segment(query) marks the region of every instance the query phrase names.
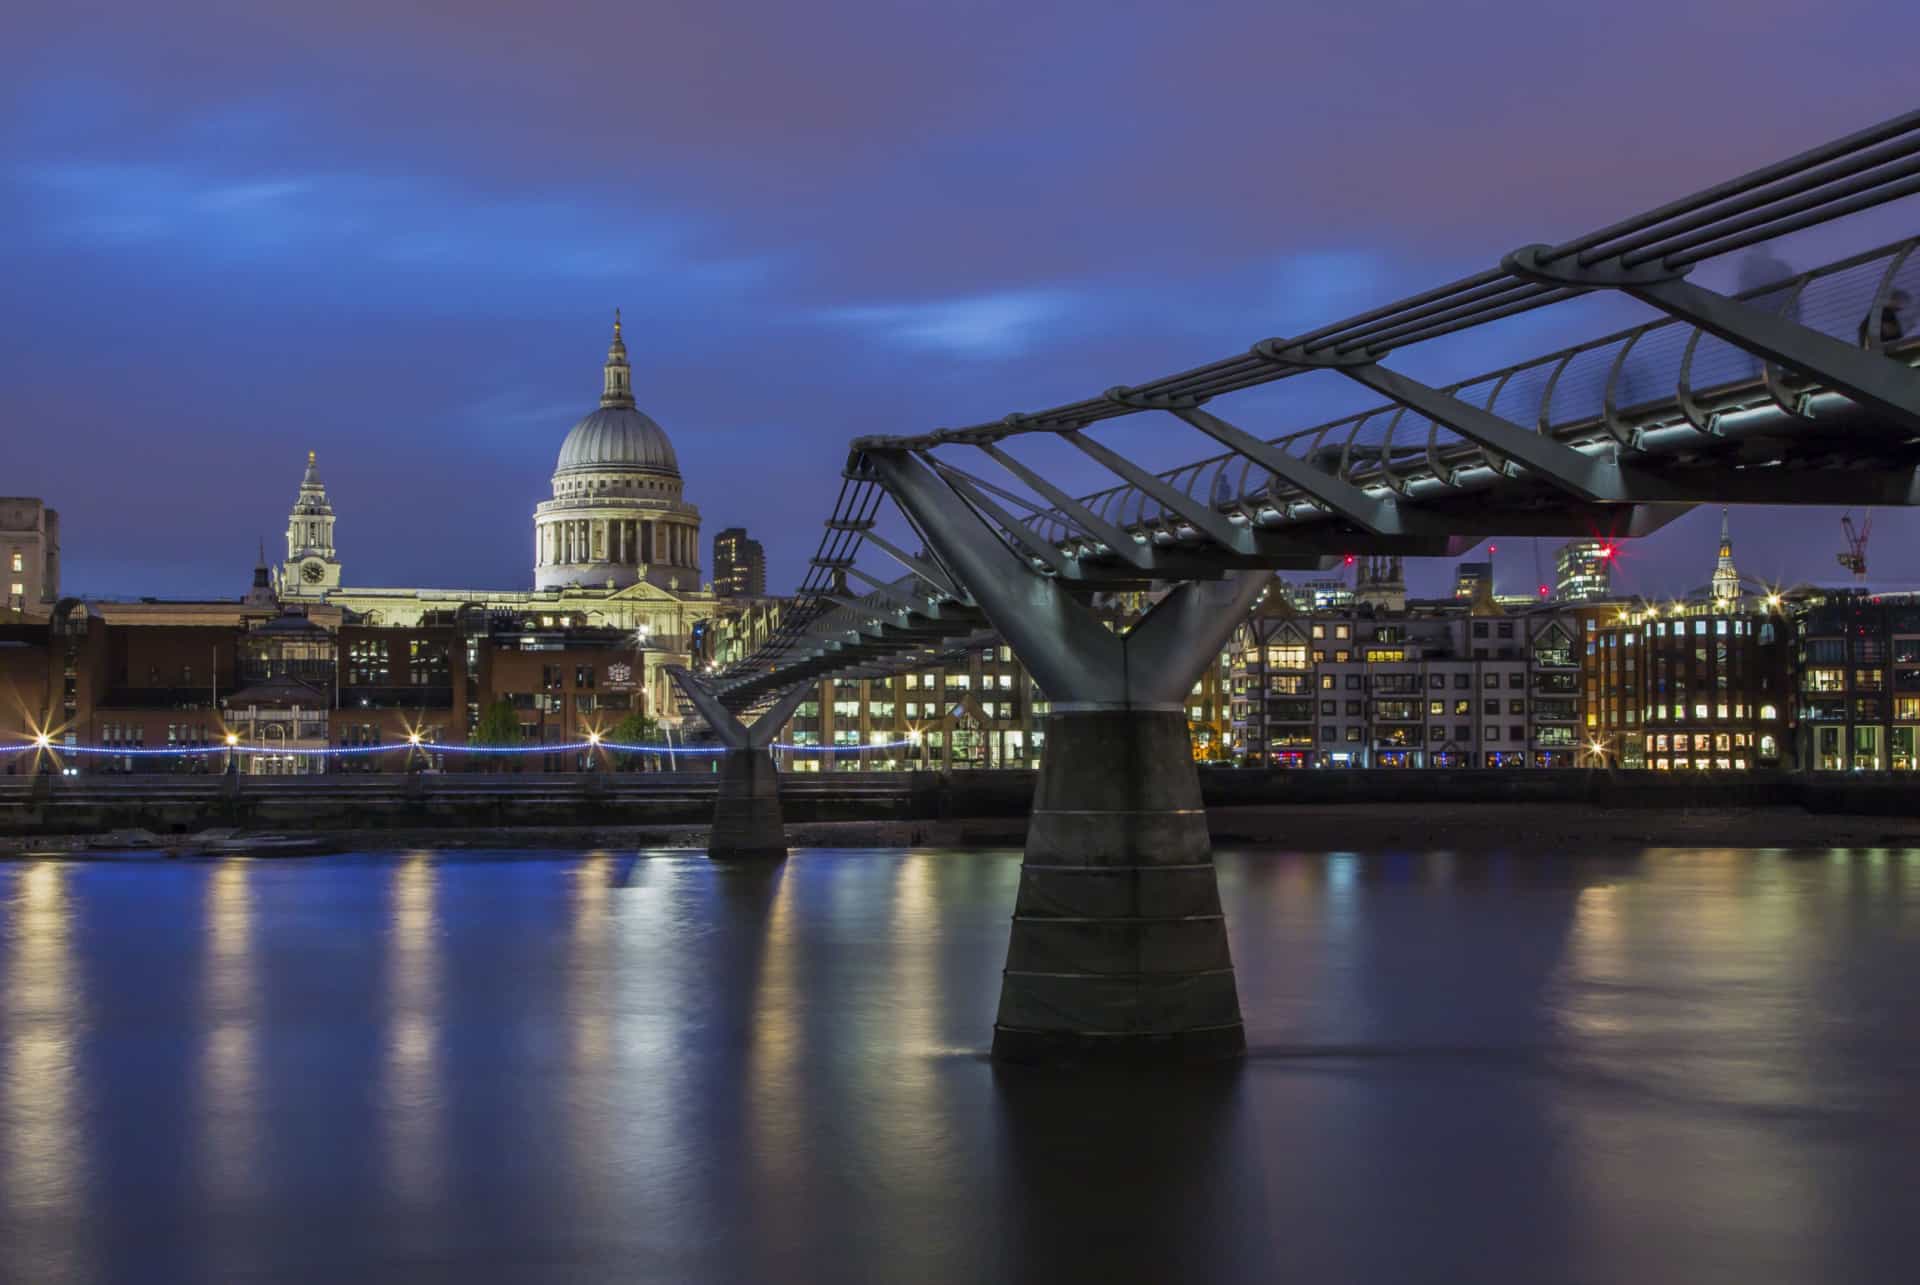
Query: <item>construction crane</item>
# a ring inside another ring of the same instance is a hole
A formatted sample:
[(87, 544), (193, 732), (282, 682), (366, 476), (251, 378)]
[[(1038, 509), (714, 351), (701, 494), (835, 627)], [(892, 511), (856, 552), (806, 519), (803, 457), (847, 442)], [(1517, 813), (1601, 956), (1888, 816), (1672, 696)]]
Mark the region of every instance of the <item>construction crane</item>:
[(1842, 516), (1841, 522), (1847, 547), (1846, 551), (1837, 554), (1837, 560), (1842, 567), (1852, 572), (1856, 584), (1863, 584), (1866, 578), (1867, 566), (1867, 548), (1872, 526), (1872, 513), (1870, 509), (1856, 531), (1850, 512)]

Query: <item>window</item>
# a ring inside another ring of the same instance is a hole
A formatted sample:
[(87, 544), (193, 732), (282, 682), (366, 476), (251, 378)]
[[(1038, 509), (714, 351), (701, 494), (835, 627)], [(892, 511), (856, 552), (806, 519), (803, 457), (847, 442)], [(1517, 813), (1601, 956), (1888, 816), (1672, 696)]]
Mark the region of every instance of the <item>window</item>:
[(1503, 639), (1511, 639), (1515, 636), (1513, 623), (1508, 621), (1498, 623), (1496, 630), (1497, 637)]
[(1350, 627), (1345, 624), (1339, 624), (1335, 626), (1334, 637), (1339, 640), (1344, 640), (1350, 638)]
[(1454, 725), (1455, 740), (1465, 743), (1471, 740), (1471, 729), (1470, 725)]
[(1349, 674), (1345, 676), (1345, 686), (1346, 690), (1352, 691), (1361, 689), (1361, 676), (1357, 674)]
[(1356, 700), (1350, 700), (1346, 702), (1346, 715), (1349, 717), (1358, 717), (1362, 716), (1363, 710), (1363, 702)]
[[(574, 684), (576, 688), (592, 689), (595, 685), (595, 671), (591, 665), (575, 667), (575, 673)], [(421, 645), (416, 642), (414, 645), (416, 649)]]
[(1488, 689), (1497, 689), (1500, 684), (1500, 677), (1498, 673), (1490, 671), (1484, 675), (1484, 687)]
[(1346, 729), (1345, 738), (1348, 742), (1359, 742), (1361, 739), (1361, 729), (1356, 726), (1351, 726)]
[(1320, 711), (1323, 716), (1332, 717), (1336, 712), (1337, 702), (1332, 700), (1323, 700), (1320, 704)]
[(1526, 730), (1524, 725), (1509, 725), (1509, 739), (1518, 742), (1523, 742), (1526, 737)]
[(1320, 689), (1324, 691), (1334, 690), (1336, 686), (1334, 676), (1330, 674), (1322, 674), (1320, 677)]
[(1525, 684), (1525, 675), (1521, 672), (1515, 671), (1508, 674), (1508, 687), (1512, 690), (1524, 690)]
[(1490, 742), (1500, 740), (1500, 728), (1496, 725), (1488, 724), (1483, 729), (1484, 735), (1483, 739)]
[[(15, 573), (20, 573), (24, 571), (24, 565), (22, 553), (16, 550), (11, 554), (11, 571)], [(16, 587), (17, 592), (20, 587)]]
[(1467, 690), (1472, 687), (1472, 675), (1464, 671), (1454, 674), (1454, 681), (1453, 685), (1456, 690)]
[(1442, 716), (1445, 712), (1445, 701), (1434, 700), (1428, 702), (1428, 713), (1429, 717)]
[(1430, 674), (1429, 681), (1429, 685), (1431, 689), (1437, 691), (1445, 689), (1445, 675), (1438, 673)]
[(1523, 716), (1526, 712), (1526, 702), (1522, 699), (1509, 700), (1508, 707), (1508, 713), (1512, 716)]
[(1497, 716), (1500, 712), (1500, 702), (1496, 699), (1490, 699), (1483, 702), (1484, 706), (1484, 712), (1488, 715)]
[(1802, 690), (1810, 692), (1840, 692), (1845, 690), (1845, 670), (1837, 668), (1810, 668), (1804, 671)]
[(1456, 699), (1453, 703), (1453, 712), (1455, 716), (1463, 716), (1471, 713), (1471, 701), (1468, 699)]
[(1304, 669), (1307, 664), (1307, 648), (1303, 645), (1288, 645), (1284, 646), (1269, 646), (1266, 650), (1267, 667), (1278, 669)]
[(1445, 729), (1444, 725), (1438, 724), (1431, 724), (1429, 730), (1429, 740), (1437, 743), (1445, 740)]
[(1857, 691), (1879, 691), (1884, 689), (1884, 671), (1879, 668), (1858, 668), (1853, 671), (1854, 686)]

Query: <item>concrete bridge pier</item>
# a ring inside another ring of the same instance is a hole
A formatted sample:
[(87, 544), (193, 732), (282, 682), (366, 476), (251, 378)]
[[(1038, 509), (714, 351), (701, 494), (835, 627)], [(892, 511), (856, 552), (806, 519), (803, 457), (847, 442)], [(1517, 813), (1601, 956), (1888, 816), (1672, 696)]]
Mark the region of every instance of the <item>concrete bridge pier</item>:
[(868, 456), (883, 483), (1024, 662), (1052, 703), (1015, 908), (993, 1045), (994, 1058), (1015, 1062), (1199, 1062), (1238, 1057), (1246, 1043), (1185, 712), (1190, 689), (1271, 577), (1264, 569), (1178, 585), (1125, 634), (1112, 633), (1060, 579), (1036, 574), (917, 457), (892, 451)]
[(673, 666), (668, 671), (725, 745), (719, 761), (719, 787), (709, 837), (708, 857), (715, 859), (742, 860), (783, 860), (788, 854), (776, 769), (770, 748), (775, 737), (810, 690), (805, 685), (790, 691), (750, 725), (743, 724), (685, 669)]

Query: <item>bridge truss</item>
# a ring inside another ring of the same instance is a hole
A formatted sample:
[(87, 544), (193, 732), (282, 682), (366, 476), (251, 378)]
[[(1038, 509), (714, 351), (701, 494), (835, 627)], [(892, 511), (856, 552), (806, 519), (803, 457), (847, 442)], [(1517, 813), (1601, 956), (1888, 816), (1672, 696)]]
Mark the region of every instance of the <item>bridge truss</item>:
[[(1242, 568), (1317, 569), (1355, 552), (1450, 557), (1491, 536), (1644, 535), (1698, 503), (1914, 504), (1920, 445), (1920, 342), (1855, 332), (1900, 294), (1920, 299), (1920, 237), (1881, 247), (1730, 297), (1685, 279), (1701, 263), (1920, 192), (1920, 112), (1914, 112), (1561, 244), (1523, 247), (1485, 271), (1287, 339), (1270, 339), (1210, 364), (1043, 410), (972, 426), (853, 441), (842, 485), (812, 564), (779, 629), (754, 653), (710, 680), (726, 706), (754, 708), (793, 684), (829, 676), (879, 676), (997, 636), (999, 631), (911, 510), (900, 506), (920, 545), (909, 549), (874, 530), (882, 504), (898, 497), (903, 470), (921, 471), (961, 503), (1027, 572), (1085, 591), (1214, 578)], [(1395, 351), (1601, 290), (1632, 295), (1667, 317), (1439, 387), (1422, 384), (1382, 364)], [(1272, 438), (1227, 419), (1218, 404), (1232, 394), (1321, 369), (1334, 371), (1383, 397), (1372, 409)], [(1088, 432), (1103, 421), (1144, 414), (1172, 415), (1219, 443), (1222, 451), (1170, 470), (1149, 470)], [(1057, 437), (1115, 477), (1114, 486), (1076, 496), (1009, 449), (1015, 438)], [(857, 562), (867, 550), (888, 559), (878, 575)]]

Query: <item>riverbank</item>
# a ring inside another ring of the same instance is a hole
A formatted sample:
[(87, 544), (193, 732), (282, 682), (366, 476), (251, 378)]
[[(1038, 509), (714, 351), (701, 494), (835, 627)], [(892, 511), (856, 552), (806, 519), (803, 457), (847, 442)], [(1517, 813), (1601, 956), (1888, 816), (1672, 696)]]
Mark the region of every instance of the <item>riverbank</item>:
[[(1475, 851), (1584, 852), (1647, 847), (1720, 847), (1816, 849), (1859, 847), (1920, 847), (1920, 818), (1812, 813), (1793, 806), (1680, 810), (1605, 808), (1573, 803), (1511, 804), (1376, 803), (1222, 807), (1208, 811), (1215, 848), (1282, 847), (1318, 851)], [(342, 851), (505, 849), (705, 850), (705, 825), (561, 826), (339, 828), (303, 833), (294, 842), (282, 834), (224, 830), (172, 836), (130, 832), (101, 836), (13, 836), (0, 838), (0, 855), (117, 854), (299, 856)], [(787, 827), (792, 848), (1019, 848), (1025, 839), (1025, 817), (860, 821), (797, 822)]]

